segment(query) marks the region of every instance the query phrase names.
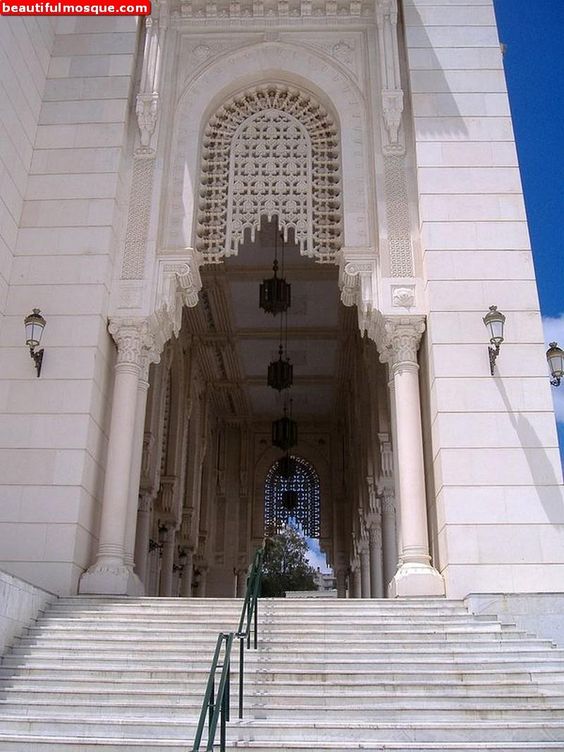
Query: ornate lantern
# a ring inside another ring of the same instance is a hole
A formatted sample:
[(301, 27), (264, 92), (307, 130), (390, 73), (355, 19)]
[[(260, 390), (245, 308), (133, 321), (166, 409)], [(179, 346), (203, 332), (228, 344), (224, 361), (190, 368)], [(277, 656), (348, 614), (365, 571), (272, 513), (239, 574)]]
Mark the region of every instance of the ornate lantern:
[(278, 360), (273, 361), (269, 364), (267, 382), (270, 387), (279, 391), (286, 389), (292, 386), (293, 380), (293, 367), (288, 358), (282, 358), (283, 350), (282, 345), (280, 345), (279, 352), (279, 356)]
[(279, 313), (285, 312), (291, 306), (291, 285), (286, 282), (284, 278), (277, 277), (278, 267), (278, 262), (275, 258), (273, 265), (273, 277), (263, 280), (260, 286), (259, 295), (259, 306), (266, 312), (275, 316)]
[(551, 376), (551, 384), (554, 386), (559, 386), (564, 375), (564, 351), (558, 346), (557, 342), (551, 342), (549, 345), (549, 349), (546, 354), (547, 360), (549, 365)]
[(497, 306), (493, 305), (489, 307), (489, 311), (483, 319), (484, 324), (488, 330), (490, 335), (490, 342), (493, 347), (488, 347), (490, 368), (490, 372), (493, 377), (494, 371), (495, 363), (500, 351), (500, 347), (504, 340), (504, 326), (506, 318), (504, 314), (497, 310)]
[(272, 444), (285, 452), (297, 444), (298, 438), (298, 430), (297, 423), (286, 415), (281, 418), (272, 422)]
[(41, 314), (39, 309), (34, 308), (32, 313), (26, 316), (24, 320), (26, 339), (26, 344), (29, 348), (31, 357), (34, 361), (38, 377), (40, 376), (43, 357), (43, 349), (36, 351), (40, 344), (44, 328), (46, 324), (46, 320)]

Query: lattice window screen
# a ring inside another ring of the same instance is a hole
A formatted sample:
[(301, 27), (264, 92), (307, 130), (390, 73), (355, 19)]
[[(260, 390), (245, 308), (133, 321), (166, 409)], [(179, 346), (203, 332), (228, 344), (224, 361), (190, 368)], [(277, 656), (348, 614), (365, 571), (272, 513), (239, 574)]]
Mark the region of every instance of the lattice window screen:
[[(290, 519), (295, 519), (307, 537), (319, 538), (320, 532), (320, 481), (313, 465), (303, 458), (293, 457), (296, 464), (296, 471), (290, 480), (279, 472), (278, 462), (275, 462), (268, 472), (265, 483), (265, 501), (264, 505), (265, 521), (265, 528), (270, 531), (281, 532)], [(284, 508), (282, 498), (285, 490), (297, 491), (298, 497), (298, 503), (296, 509), (291, 512)]]
[(262, 217), (277, 216), (279, 226), (286, 233), (292, 228), (301, 253), (322, 262), (334, 262), (341, 245), (342, 234), (339, 144), (337, 130), (328, 112), (308, 94), (279, 84), (252, 89), (230, 100), (210, 119), (203, 140), (200, 195), (196, 244), (206, 263), (215, 263), (237, 252), (246, 230), (250, 231), (251, 240), (260, 228)]

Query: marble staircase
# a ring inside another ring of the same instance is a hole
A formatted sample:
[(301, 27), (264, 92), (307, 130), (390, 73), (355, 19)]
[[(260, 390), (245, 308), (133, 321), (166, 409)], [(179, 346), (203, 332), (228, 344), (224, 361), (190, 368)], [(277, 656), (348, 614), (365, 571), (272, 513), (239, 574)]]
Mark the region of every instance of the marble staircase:
[[(461, 603), (442, 599), (408, 600), (265, 599), (259, 602), (260, 642), (258, 651), (248, 651), (246, 673), (246, 714), (242, 722), (236, 719), (237, 650), (233, 657), (233, 719), (228, 727), (228, 747), (251, 752), (362, 750), (427, 751), (497, 750), (502, 752), (564, 750), (564, 650), (487, 617), (470, 616)], [(190, 751), (217, 632), (236, 628), (242, 601), (233, 599), (132, 599), (83, 596), (58, 600), (32, 625), (0, 663), (0, 752), (182, 752)]]

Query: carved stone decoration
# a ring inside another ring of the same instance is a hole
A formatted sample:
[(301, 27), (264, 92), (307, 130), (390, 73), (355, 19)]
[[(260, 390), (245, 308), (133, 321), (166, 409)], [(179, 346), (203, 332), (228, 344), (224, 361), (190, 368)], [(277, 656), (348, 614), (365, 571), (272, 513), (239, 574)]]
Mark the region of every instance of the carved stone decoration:
[(384, 126), (383, 139), (383, 150), (385, 154), (404, 154), (404, 146), (400, 138), (400, 129), (403, 110), (403, 93), (401, 85), (397, 28), (398, 13), (397, 0), (376, 0), (376, 16), (381, 77), (381, 97)]
[(387, 130), (389, 141), (386, 147), (387, 151), (399, 151), (403, 150), (403, 146), (399, 142), (399, 132), (403, 109), (403, 92), (400, 90), (382, 90), (382, 103), (384, 122)]
[(380, 461), (382, 476), (385, 478), (392, 478), (394, 469), (393, 460), (393, 454), (392, 443), (388, 433), (379, 433), (378, 436), (380, 452)]
[(390, 273), (390, 277), (414, 277), (414, 267), (408, 208), (409, 206), (404, 159), (400, 156), (386, 156), (384, 160), (384, 179), (386, 199), (386, 214), (388, 229), (388, 246)]
[(143, 156), (139, 155), (134, 159), (132, 180), (130, 192), (124, 254), (122, 263), (121, 280), (139, 280), (144, 278), (145, 257), (148, 234), (154, 169), (154, 160), (148, 155)]
[(150, 151), (150, 145), (151, 137), (155, 130), (159, 109), (159, 95), (155, 92), (148, 94), (144, 94), (138, 93), (136, 101), (136, 112), (138, 124), (140, 132), (141, 147), (141, 151)]
[(177, 336), (181, 326), (182, 312), (183, 306), (194, 307), (198, 302), (198, 294), (202, 286), (199, 270), (200, 256), (191, 249), (186, 249), (182, 254), (164, 255), (159, 259), (157, 290), (157, 298), (155, 308), (155, 312), (151, 318), (151, 324), (157, 350), (160, 352), (172, 335)]
[[(321, 16), (360, 16), (363, 11), (363, 3), (359, 0), (343, 0), (339, 3), (335, 0), (244, 0), (240, 1), (226, 0), (218, 0), (214, 2), (207, 0), (180, 0), (180, 18), (189, 18), (192, 22), (216, 20), (220, 21), (229, 18), (276, 18)], [(372, 7), (371, 3), (365, 3), (365, 15), (372, 15)]]
[(172, 476), (161, 476), (161, 483), (157, 500), (158, 512), (166, 521), (173, 522), (175, 521), (175, 497), (176, 477)]
[(392, 289), (392, 305), (395, 307), (402, 307), (409, 308), (414, 306), (415, 302), (415, 289), (412, 287), (397, 287)]
[(376, 275), (376, 263), (374, 252), (369, 250), (360, 254), (354, 253), (359, 258), (352, 260), (346, 260), (350, 257), (345, 248), (341, 254), (340, 263), (339, 285), (341, 290), (341, 301), (346, 306), (357, 305), (359, 327), (362, 332), (368, 328), (370, 312), (378, 306)]
[(309, 95), (289, 86), (273, 85), (254, 88), (231, 99), (211, 118), (204, 137), (197, 239), (197, 248), (206, 263), (216, 263), (225, 257), (236, 254), (247, 231), (253, 237), (260, 228), (262, 216), (275, 217), (286, 238), (292, 228), (301, 253), (322, 262), (333, 262), (341, 244), (341, 207), (340, 164), (337, 132), (329, 113)]

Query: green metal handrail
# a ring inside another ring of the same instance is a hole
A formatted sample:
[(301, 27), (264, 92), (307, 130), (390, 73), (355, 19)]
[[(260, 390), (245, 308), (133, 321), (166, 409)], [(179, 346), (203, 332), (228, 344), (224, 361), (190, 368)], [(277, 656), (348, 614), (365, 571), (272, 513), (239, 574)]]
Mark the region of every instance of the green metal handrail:
[[(226, 723), (230, 716), (230, 668), (231, 650), (235, 633), (219, 633), (209, 675), (192, 751), (199, 752), (206, 721), (208, 718), (208, 735), (206, 752), (213, 751), (218, 721), (221, 719), (220, 730), (220, 751), (225, 752)], [(240, 642), (239, 671), (239, 718), (243, 718), (244, 668), (244, 657), (245, 641), (250, 649), (251, 631), (254, 632), (253, 647), (257, 650), (258, 642), (258, 610), (257, 603), (260, 592), (264, 549), (260, 548), (256, 552), (247, 577), (246, 592), (238, 628), (236, 635)], [(215, 689), (217, 668), (222, 668), (217, 691)], [(222, 664), (220, 662), (222, 648), (224, 648)]]
[[(234, 634), (230, 633), (220, 633), (218, 637), (209, 676), (192, 752), (198, 752), (199, 750), (206, 720), (208, 717), (208, 734), (206, 752), (213, 750), (218, 721), (221, 719), (220, 730), (220, 746), (221, 752), (225, 751), (226, 731), (226, 724), (230, 716), (230, 658)], [(217, 693), (215, 690), (216, 672), (218, 668), (222, 668)], [(223, 663), (219, 663), (223, 646), (224, 646)]]
[(244, 687), (244, 661), (245, 639), (250, 650), (251, 632), (253, 630), (253, 646), (256, 651), (258, 644), (258, 598), (260, 594), (260, 589), (262, 573), (262, 567), (264, 556), (264, 547), (256, 551), (247, 579), (246, 593), (237, 633), (239, 643), (239, 719), (243, 719)]

